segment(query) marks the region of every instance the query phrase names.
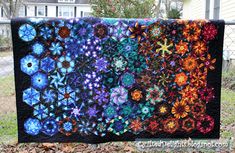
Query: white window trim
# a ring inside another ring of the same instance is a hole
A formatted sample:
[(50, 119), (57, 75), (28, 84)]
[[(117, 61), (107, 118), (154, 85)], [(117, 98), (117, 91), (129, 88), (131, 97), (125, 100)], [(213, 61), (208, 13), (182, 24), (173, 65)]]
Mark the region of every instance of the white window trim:
[(58, 0), (58, 2), (65, 3), (75, 3), (75, 0)]

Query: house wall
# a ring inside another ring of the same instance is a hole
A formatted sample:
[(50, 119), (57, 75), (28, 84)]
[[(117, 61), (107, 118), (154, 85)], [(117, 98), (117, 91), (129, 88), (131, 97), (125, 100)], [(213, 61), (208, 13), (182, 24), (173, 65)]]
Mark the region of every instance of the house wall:
[(231, 20), (235, 20), (235, 0), (221, 0), (220, 5), (220, 19), (223, 19), (231, 21)]
[(205, 18), (205, 0), (185, 0), (183, 6), (183, 19), (200, 19)]
[(56, 17), (56, 6), (54, 5), (48, 5), (47, 8), (47, 16), (50, 17)]

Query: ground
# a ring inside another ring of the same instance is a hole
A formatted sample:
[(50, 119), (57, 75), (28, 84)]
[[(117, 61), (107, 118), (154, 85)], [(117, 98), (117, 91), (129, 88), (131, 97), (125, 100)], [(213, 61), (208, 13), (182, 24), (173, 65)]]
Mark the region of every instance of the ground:
[[(16, 115), (14, 83), (14, 79), (12, 71), (12, 67), (7, 66), (7, 69), (11, 69), (5, 73), (0, 75), (0, 152), (33, 152), (31, 153), (38, 152), (92, 152), (92, 150), (96, 149), (96, 152), (137, 152), (136, 149), (135, 144), (130, 142), (125, 143), (121, 142), (115, 143), (105, 143), (97, 146), (95, 145), (91, 145), (80, 143), (71, 143), (67, 144), (57, 143), (39, 143), (21, 144), (17, 144), (17, 126)], [(221, 137), (226, 138), (235, 137), (235, 91), (233, 91), (228, 89), (222, 88), (221, 97)], [(6, 54), (0, 54), (0, 60), (3, 57), (7, 57), (12, 55)], [(0, 72), (7, 64), (3, 65), (2, 66), (0, 62)]]

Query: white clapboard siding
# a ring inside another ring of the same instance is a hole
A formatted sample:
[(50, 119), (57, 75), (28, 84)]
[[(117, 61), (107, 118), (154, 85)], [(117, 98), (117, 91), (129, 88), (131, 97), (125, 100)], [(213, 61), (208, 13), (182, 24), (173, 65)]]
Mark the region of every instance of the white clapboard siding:
[(183, 18), (186, 19), (200, 19), (205, 17), (205, 0), (184, 0), (183, 9)]

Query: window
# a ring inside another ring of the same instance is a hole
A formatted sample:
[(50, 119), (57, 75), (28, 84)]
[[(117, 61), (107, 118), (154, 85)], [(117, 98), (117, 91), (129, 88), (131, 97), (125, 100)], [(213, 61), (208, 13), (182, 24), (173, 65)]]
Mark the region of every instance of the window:
[(74, 7), (72, 6), (59, 6), (58, 11), (58, 17), (74, 17)]
[(23, 5), (21, 5), (19, 9), (19, 17), (24, 17), (25, 15), (25, 6)]
[(45, 15), (45, 6), (37, 6), (37, 16), (42, 17), (46, 16)]
[(91, 12), (83, 12), (83, 17), (90, 17), (91, 16)]
[(205, 14), (205, 18), (208, 19), (210, 18), (210, 0), (206, 0)]
[(214, 0), (214, 10), (213, 19), (219, 19), (220, 9), (220, 0)]

